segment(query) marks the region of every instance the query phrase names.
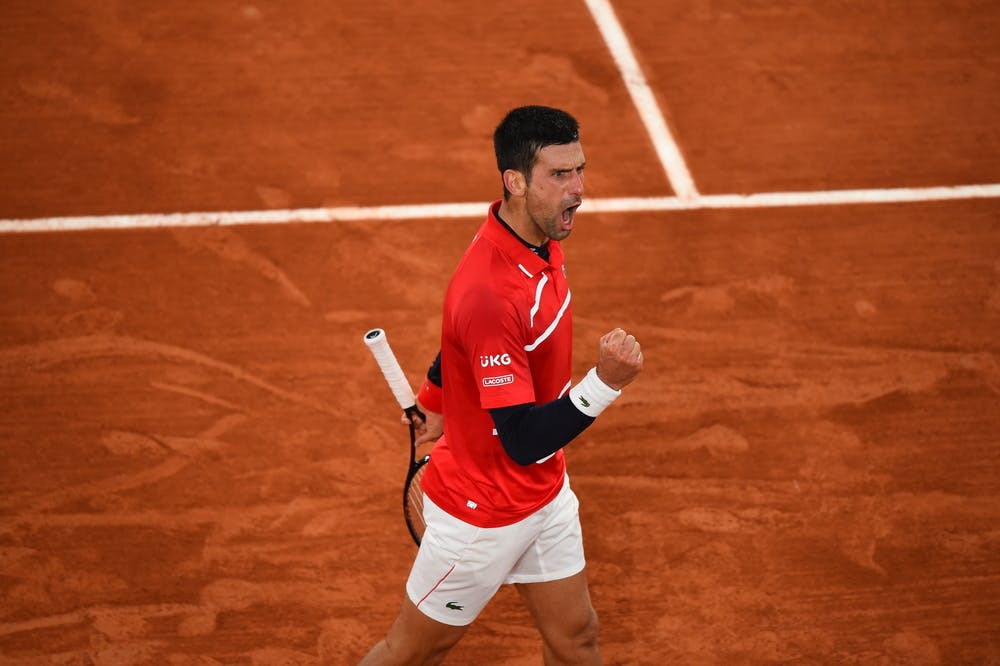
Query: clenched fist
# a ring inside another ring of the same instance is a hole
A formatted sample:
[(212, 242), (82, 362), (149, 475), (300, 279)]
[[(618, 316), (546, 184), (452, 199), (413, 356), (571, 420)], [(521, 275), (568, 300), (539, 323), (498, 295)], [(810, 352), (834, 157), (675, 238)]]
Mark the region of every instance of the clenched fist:
[(633, 335), (627, 334), (622, 328), (617, 328), (601, 337), (599, 344), (599, 354), (596, 367), (598, 376), (605, 384), (614, 389), (619, 390), (633, 381), (643, 367), (643, 358), (640, 345)]

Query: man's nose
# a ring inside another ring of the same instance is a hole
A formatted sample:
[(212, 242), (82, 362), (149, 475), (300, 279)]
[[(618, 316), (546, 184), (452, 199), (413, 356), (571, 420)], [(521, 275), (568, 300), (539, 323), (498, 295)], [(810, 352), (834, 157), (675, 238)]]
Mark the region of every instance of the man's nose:
[(575, 172), (569, 185), (569, 193), (578, 196), (582, 196), (584, 189), (584, 181), (583, 174), (579, 172)]

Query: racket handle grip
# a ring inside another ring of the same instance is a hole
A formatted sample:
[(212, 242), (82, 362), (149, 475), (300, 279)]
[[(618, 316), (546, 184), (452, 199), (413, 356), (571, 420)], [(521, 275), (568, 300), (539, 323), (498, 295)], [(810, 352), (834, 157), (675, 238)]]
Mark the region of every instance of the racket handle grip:
[(374, 328), (365, 333), (363, 339), (379, 366), (385, 379), (400, 407), (412, 418), (411, 409), (422, 418), (423, 416), (417, 408), (415, 396), (405, 375), (389, 344), (385, 331), (380, 328)]
[(412, 407), (404, 408), (404, 412), (411, 421), (411, 429), (415, 417), (418, 418), (422, 422), (426, 423), (426, 418), (424, 414), (418, 407), (415, 403)]

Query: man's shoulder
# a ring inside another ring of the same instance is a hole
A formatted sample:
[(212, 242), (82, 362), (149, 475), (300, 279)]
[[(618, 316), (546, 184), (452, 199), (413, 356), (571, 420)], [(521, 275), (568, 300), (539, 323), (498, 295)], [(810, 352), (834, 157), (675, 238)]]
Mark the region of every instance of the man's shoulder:
[(486, 284), (494, 286), (499, 286), (517, 276), (518, 272), (517, 263), (504, 249), (488, 238), (478, 235), (471, 243), (455, 268), (453, 280), (471, 284)]
[(475, 242), (463, 256), (455, 270), (448, 287), (445, 300), (445, 308), (452, 316), (494, 319), (508, 316), (524, 307), (526, 281), (515, 264), (498, 248), (488, 241)]

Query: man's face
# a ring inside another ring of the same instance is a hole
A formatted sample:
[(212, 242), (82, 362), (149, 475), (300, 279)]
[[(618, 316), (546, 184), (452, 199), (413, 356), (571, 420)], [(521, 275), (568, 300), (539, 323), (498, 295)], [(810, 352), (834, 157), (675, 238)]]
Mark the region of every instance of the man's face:
[[(526, 197), (526, 208), (529, 216), (539, 232), (534, 244), (542, 244), (546, 238), (557, 240), (565, 239), (572, 231), (576, 211), (581, 203), (584, 190), (584, 176), (585, 160), (581, 143), (575, 143), (547, 146), (539, 150), (537, 160), (532, 169), (530, 182), (527, 186)], [(525, 239), (532, 243), (534, 239)]]

